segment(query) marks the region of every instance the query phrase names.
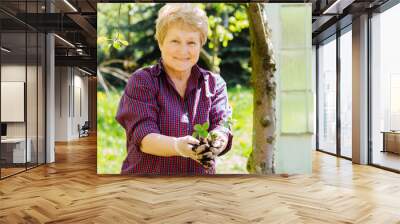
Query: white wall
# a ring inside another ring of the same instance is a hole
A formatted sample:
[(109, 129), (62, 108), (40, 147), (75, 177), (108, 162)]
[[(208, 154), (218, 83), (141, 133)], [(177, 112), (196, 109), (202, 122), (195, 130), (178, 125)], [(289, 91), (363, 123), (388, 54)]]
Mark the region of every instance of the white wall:
[(69, 114), (68, 113), (68, 99), (69, 101), (68, 92), (69, 82), (68, 71), (68, 67), (56, 67), (55, 70), (55, 100), (55, 141), (68, 141), (68, 132), (67, 128), (68, 128), (67, 122)]
[[(38, 157), (40, 163), (44, 163), (44, 144), (45, 146), (44, 137), (44, 104), (44, 92), (43, 85), (44, 87), (42, 68), (34, 66), (14, 63), (15, 64), (2, 64), (1, 68), (2, 74), (2, 82), (22, 82), (26, 83), (26, 108), (24, 101), (22, 107), (18, 109), (13, 108), (18, 111), (24, 116), (26, 110), (27, 117), (26, 121), (18, 122), (5, 122), (7, 125), (7, 137), (12, 138), (25, 138), (25, 134), (29, 140), (30, 139), (31, 146), (30, 144), (32, 159), (34, 163)], [(11, 113), (17, 113), (12, 111), (13, 107), (4, 107), (3, 102), (2, 103), (3, 107), (1, 108), (2, 112)], [(22, 98), (24, 98), (24, 89), (18, 91), (23, 95)], [(7, 95), (2, 95), (2, 98), (7, 98)], [(3, 94), (5, 89), (1, 89)], [(25, 82), (26, 76), (28, 80)]]
[(72, 135), (74, 136), (78, 136), (78, 130), (77, 128), (78, 124), (83, 125), (85, 121), (88, 121), (88, 78), (86, 77), (80, 76), (84, 74), (78, 70), (75, 69), (74, 74), (74, 93), (75, 95), (73, 96), (74, 100), (74, 108), (75, 113), (73, 113), (74, 116), (72, 122), (73, 120), (72, 127), (73, 127), (72, 131)]
[[(1, 114), (1, 122), (24, 122), (24, 118), (25, 86), (25, 82), (7, 82), (1, 81), (1, 109), (2, 107)], [(33, 106), (36, 108), (36, 105)]]
[(276, 99), (277, 107), (277, 134), (275, 158), (276, 169), (276, 173), (301, 174), (308, 174), (312, 172), (312, 151), (314, 146), (313, 141), (315, 112), (314, 111), (314, 100), (315, 96), (314, 89), (312, 65), (311, 20), (311, 4), (284, 4), (268, 3), (266, 9), (267, 20), (271, 29), (274, 56), (277, 64), (277, 71), (274, 73), (277, 78), (277, 95)]
[(83, 76), (84, 74), (75, 68), (69, 67), (56, 67), (56, 81), (55, 106), (56, 132), (55, 141), (67, 141), (79, 138), (78, 128), (78, 124), (83, 125), (88, 119), (88, 78)]
[[(9, 65), (2, 65), (1, 68), (1, 80), (4, 81), (18, 81), (25, 82), (25, 65), (11, 64), (7, 64)], [(25, 123), (23, 122), (9, 122), (11, 123), (7, 123), (7, 136), (10, 137), (25, 137)], [(1, 108), (1, 110), (7, 110), (7, 108)]]
[[(25, 82), (26, 68), (24, 63), (24, 65), (12, 64), (3, 64), (1, 67), (1, 81), (8, 81), (12, 82), (16, 81), (21, 82)], [(7, 136), (10, 137), (25, 137), (25, 122), (7, 122)], [(32, 93), (28, 92), (27, 95), (29, 99), (27, 99), (28, 104), (32, 101), (31, 97), (36, 97), (36, 89), (34, 93)], [(33, 120), (31, 116), (31, 114), (27, 114), (28, 116), (28, 121), (29, 121)], [(32, 65), (27, 67), (28, 71), (33, 69)], [(7, 110), (7, 108), (3, 108), (0, 110)], [(28, 126), (31, 127), (31, 125)]]

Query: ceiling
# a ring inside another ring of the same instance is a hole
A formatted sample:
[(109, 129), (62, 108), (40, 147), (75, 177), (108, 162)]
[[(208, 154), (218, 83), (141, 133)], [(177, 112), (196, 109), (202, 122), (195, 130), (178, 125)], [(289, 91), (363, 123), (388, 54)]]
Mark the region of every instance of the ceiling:
[(313, 44), (317, 44), (326, 39), (334, 34), (339, 30), (344, 28), (352, 23), (353, 17), (357, 17), (361, 14), (371, 12), (377, 12), (375, 11), (390, 0), (312, 0), (313, 15), (312, 18), (312, 28)]
[[(18, 33), (25, 32), (53, 32), (58, 35), (55, 38), (55, 45), (56, 65), (71, 65), (80, 67), (88, 71), (93, 74), (95, 74), (97, 63), (96, 47), (97, 25), (97, 16), (96, 7), (97, 1), (93, 0), (47, 0), (47, 6), (45, 0), (0, 0), (0, 18), (3, 42), (3, 46), (15, 50), (9, 54), (10, 58), (16, 58), (20, 56), (30, 55), (30, 53), (35, 51), (33, 45), (28, 44), (27, 54), (24, 49), (25, 45), (25, 35), (18, 35)], [(28, 42), (31, 38), (28, 33)]]

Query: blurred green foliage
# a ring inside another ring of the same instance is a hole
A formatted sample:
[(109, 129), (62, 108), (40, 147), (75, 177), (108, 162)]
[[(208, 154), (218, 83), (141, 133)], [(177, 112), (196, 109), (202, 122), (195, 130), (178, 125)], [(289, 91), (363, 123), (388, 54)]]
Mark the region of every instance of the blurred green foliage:
[(228, 89), (229, 103), (232, 107), (232, 119), (233, 121), (232, 132), (234, 136), (231, 150), (223, 156), (217, 158), (217, 174), (246, 174), (248, 173), (246, 169), (247, 160), (252, 150), (253, 121), (253, 90), (250, 88), (241, 86), (239, 83), (234, 87)]
[(97, 121), (98, 128), (97, 137), (97, 173), (102, 174), (107, 174), (120, 173), (121, 166), (124, 159), (126, 155), (126, 143), (125, 130), (119, 125), (115, 119), (117, 109), (121, 94), (120, 92), (110, 92), (112, 93), (107, 95), (101, 91), (97, 93), (97, 112), (98, 116)]
[[(99, 174), (119, 174), (120, 172), (122, 163), (126, 156), (126, 143), (125, 130), (116, 122), (115, 117), (118, 105), (122, 92), (113, 91), (108, 95), (101, 91), (98, 91), (98, 117), (97, 162), (97, 170)], [(238, 85), (228, 89), (229, 101), (233, 111), (233, 120), (235, 120), (232, 131), (234, 135), (232, 149), (226, 154), (217, 158), (217, 173), (241, 173), (246, 174), (246, 162), (252, 148), (253, 104), (253, 96), (252, 89)]]

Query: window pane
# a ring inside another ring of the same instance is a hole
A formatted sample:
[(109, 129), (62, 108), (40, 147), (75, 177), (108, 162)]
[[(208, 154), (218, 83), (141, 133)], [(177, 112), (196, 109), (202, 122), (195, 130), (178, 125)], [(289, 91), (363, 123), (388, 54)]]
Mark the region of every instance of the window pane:
[(37, 165), (37, 58), (37, 32), (28, 32), (27, 34), (28, 42), (28, 46), (27, 78), (27, 109), (26, 107), (27, 113), (27, 134), (28, 142), (30, 142), (30, 160), (27, 164), (29, 168)]
[[(25, 102), (26, 80), (27, 69), (26, 64), (26, 34), (25, 27), (7, 15), (0, 12), (1, 19), (8, 19), (11, 23), (2, 24), (1, 33), (1, 62), (1, 100), (1, 122), (5, 130), (2, 134), (1, 147), (0, 146), (1, 154), (0, 162), (1, 168), (1, 178), (26, 170), (25, 163), (30, 161), (30, 141), (26, 141), (26, 135)], [(20, 2), (21, 9), (25, 9), (25, 3)], [(14, 25), (7, 26), (10, 24), (20, 24)]]
[(319, 64), (319, 90), (318, 88), (319, 94), (318, 98), (319, 102), (318, 106), (319, 120), (318, 124), (319, 126), (319, 149), (332, 153), (336, 153), (336, 41), (335, 39), (323, 45), (320, 45), (318, 50), (319, 52), (318, 62)]
[(340, 64), (341, 68), (340, 77), (340, 106), (341, 134), (341, 155), (351, 158), (352, 156), (352, 32), (350, 31), (340, 36)]
[(400, 32), (393, 27), (398, 27), (398, 21), (400, 21), (400, 3), (392, 8), (380, 14), (376, 14), (372, 19), (372, 78), (371, 82), (372, 88), (372, 144), (373, 146), (372, 163), (393, 169), (400, 170), (400, 107), (399, 103), (400, 87), (400, 64), (398, 60), (398, 52), (400, 52)]

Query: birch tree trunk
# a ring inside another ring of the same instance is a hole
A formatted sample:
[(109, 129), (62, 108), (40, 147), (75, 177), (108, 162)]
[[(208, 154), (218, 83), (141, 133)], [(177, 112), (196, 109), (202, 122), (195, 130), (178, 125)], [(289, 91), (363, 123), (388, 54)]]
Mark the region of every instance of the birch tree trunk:
[(270, 38), (270, 31), (266, 20), (264, 16), (263, 4), (255, 3), (250, 3), (247, 8), (247, 12), (249, 21), (249, 26), (251, 38), (251, 68), (252, 66), (251, 83), (254, 91), (253, 102), (254, 107), (253, 118), (253, 149), (247, 162), (247, 169), (250, 174), (271, 174), (275, 173), (274, 153), (275, 149), (276, 127), (275, 103), (276, 95), (276, 84), (274, 74), (276, 69), (272, 49), (272, 44)]

